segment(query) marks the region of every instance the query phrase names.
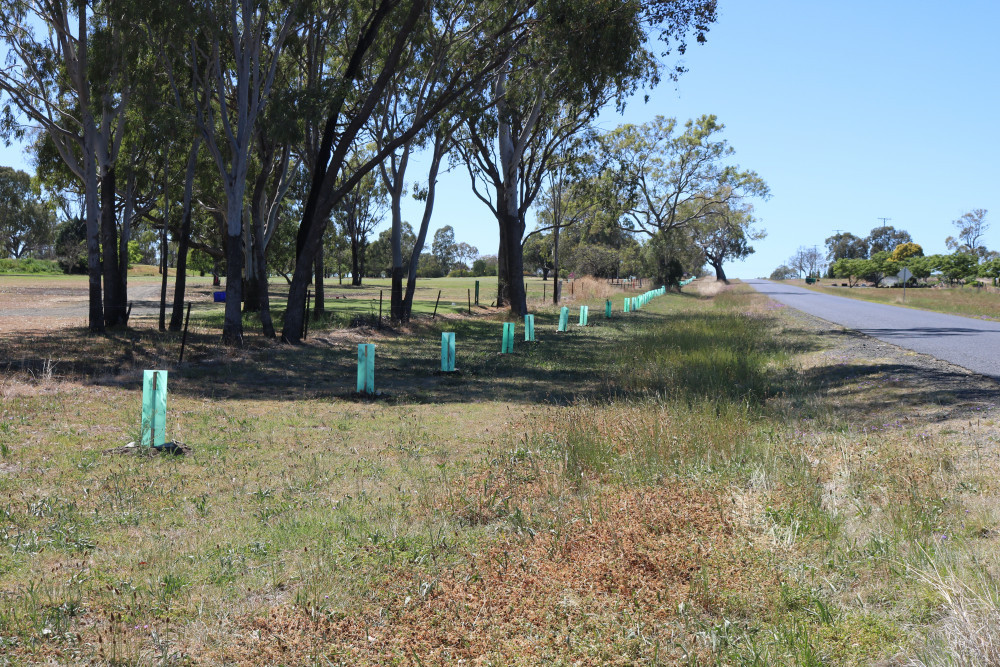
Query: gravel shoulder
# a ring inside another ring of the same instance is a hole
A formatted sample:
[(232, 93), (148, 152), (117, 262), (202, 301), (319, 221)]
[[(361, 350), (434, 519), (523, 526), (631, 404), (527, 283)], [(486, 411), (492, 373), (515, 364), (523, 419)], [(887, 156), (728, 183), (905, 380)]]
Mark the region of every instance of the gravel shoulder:
[[(791, 331), (820, 344), (800, 357), (800, 369), (808, 384), (817, 389), (815, 403), (783, 396), (790, 421), (798, 422), (803, 430), (829, 431), (829, 424), (841, 424), (842, 436), (817, 438), (815, 456), (828, 468), (828, 502), (832, 509), (853, 512), (856, 501), (837, 481), (858, 476), (858, 466), (879, 468), (880, 474), (904, 476), (919, 468), (931, 476), (940, 475), (941, 494), (958, 496), (979, 515), (991, 541), (1000, 536), (1000, 488), (992, 481), (1000, 476), (1000, 382), (938, 358), (888, 343), (791, 308), (778, 309)], [(893, 463), (905, 456), (907, 463)]]

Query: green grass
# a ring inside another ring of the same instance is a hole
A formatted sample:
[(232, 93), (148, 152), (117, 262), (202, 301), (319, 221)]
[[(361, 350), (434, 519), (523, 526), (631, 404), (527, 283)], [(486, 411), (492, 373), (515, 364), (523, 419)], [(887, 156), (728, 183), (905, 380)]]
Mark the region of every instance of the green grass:
[[(191, 362), (176, 368), (177, 337), (144, 330), (91, 339), (69, 331), (37, 339), (0, 337), (0, 356), (10, 362), (0, 381), (0, 652), (21, 662), (339, 664), (435, 663), (481, 658), (497, 664), (847, 664), (862, 665), (935, 650), (930, 638), (942, 619), (940, 595), (950, 585), (989, 581), (985, 545), (970, 536), (998, 525), (991, 505), (978, 504), (991, 477), (949, 456), (955, 435), (918, 433), (923, 405), (907, 386), (886, 380), (880, 368), (844, 367), (822, 355), (830, 341), (803, 330), (759, 296), (737, 288), (709, 299), (670, 293), (637, 313), (603, 318), (602, 298), (577, 301), (592, 306), (591, 326), (556, 334), (557, 311), (537, 304), (538, 344), (525, 344), (520, 326), (514, 355), (499, 355), (502, 314), (418, 321), (405, 331), (345, 333), (323, 328), (312, 342), (295, 348), (257, 340), (245, 351), (219, 350), (216, 331), (200, 325), (189, 340)], [(192, 446), (192, 456), (143, 458), (102, 453), (137, 437), (141, 370), (154, 366), (171, 370), (168, 435)], [(376, 401), (354, 395), (356, 342), (376, 344)], [(441, 330), (456, 331), (458, 374), (437, 374)], [(875, 431), (888, 417), (913, 419), (909, 427)], [(872, 397), (889, 393), (892, 399), (881, 409)], [(438, 283), (457, 294), (466, 282)], [(974, 429), (962, 437), (986, 441)]]

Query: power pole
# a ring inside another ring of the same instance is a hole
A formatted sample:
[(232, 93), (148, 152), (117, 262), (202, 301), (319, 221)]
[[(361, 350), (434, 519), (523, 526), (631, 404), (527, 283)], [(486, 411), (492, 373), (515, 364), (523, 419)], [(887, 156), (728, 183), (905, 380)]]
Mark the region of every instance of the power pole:
[(878, 219), (882, 222), (882, 226), (886, 226), (886, 223), (891, 220), (891, 218), (885, 217), (879, 217), (876, 219)]

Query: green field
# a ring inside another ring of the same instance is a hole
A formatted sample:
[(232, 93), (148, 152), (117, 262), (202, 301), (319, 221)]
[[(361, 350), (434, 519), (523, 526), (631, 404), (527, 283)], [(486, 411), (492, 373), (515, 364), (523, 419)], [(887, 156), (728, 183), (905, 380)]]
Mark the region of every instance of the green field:
[[(290, 347), (253, 337), (245, 350), (222, 350), (217, 331), (199, 326), (188, 339), (189, 361), (175, 365), (179, 337), (144, 329), (94, 338), (69, 329), (42, 336), (0, 336), (0, 395), (0, 656), (13, 663), (180, 664), (513, 664), (864, 665), (947, 656), (952, 636), (973, 640), (975, 623), (995, 615), (992, 532), (997, 524), (993, 462), (966, 465), (966, 443), (984, 443), (993, 416), (940, 418), (927, 412), (928, 398), (891, 367), (839, 355), (836, 341), (743, 287), (708, 296), (668, 294), (636, 313), (603, 318), (603, 299), (578, 300), (591, 306), (591, 325), (557, 334), (555, 309), (537, 309), (538, 343), (524, 344), (520, 326), (514, 354), (499, 355), (502, 313), (417, 321), (404, 330), (318, 328), (305, 345)], [(137, 438), (142, 369), (169, 368), (168, 436), (192, 447), (191, 456), (147, 458), (105, 452)], [(354, 394), (356, 346), (375, 342), (377, 400)], [(441, 330), (456, 331), (458, 374), (438, 373)], [(971, 613), (968, 629), (949, 624), (962, 605)]]

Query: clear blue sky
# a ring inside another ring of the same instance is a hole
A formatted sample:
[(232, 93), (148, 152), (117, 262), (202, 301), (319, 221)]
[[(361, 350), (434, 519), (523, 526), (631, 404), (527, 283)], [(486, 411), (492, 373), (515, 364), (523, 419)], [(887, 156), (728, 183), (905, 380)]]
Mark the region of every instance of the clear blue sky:
[[(1000, 3), (995, 0), (961, 0), (947, 7), (926, 0), (813, 2), (766, 0), (760, 3), (720, 0), (720, 16), (705, 45), (692, 45), (684, 61), (689, 70), (676, 85), (668, 81), (652, 92), (648, 104), (635, 99), (622, 117), (606, 113), (599, 124), (607, 130), (622, 122), (643, 122), (658, 114), (685, 119), (712, 112), (727, 126), (724, 135), (736, 150), (735, 162), (758, 172), (772, 188), (771, 200), (757, 203), (757, 215), (769, 236), (756, 244), (757, 253), (743, 263), (726, 267), (732, 277), (766, 276), (801, 246), (820, 245), (838, 229), (864, 236), (886, 216), (893, 226), (908, 230), (928, 253), (945, 252), (944, 239), (954, 232), (950, 222), (972, 208), (987, 208), (992, 226), (985, 243), (1000, 250), (1000, 41), (994, 35), (1000, 20)], [(497, 226), (485, 206), (472, 195), (464, 168), (440, 177), (433, 229), (451, 223), (459, 240), (471, 243), (485, 253), (496, 252)], [(19, 147), (0, 148), (0, 163), (27, 169)], [(403, 214), (412, 222), (419, 220), (419, 206), (410, 203)], [(413, 179), (419, 175), (419, 164), (413, 164)]]

